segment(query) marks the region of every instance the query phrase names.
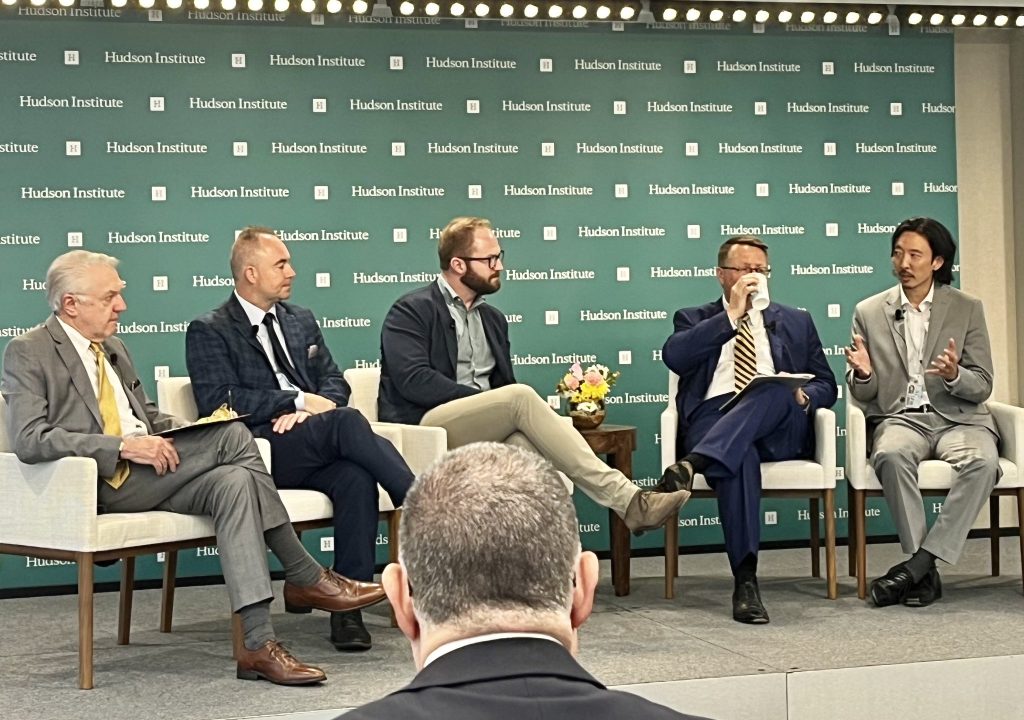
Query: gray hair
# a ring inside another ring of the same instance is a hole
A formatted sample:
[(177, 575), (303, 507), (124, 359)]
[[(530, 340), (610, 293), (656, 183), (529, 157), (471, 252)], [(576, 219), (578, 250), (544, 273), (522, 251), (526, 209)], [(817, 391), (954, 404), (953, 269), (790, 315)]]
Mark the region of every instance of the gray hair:
[(400, 530), (401, 559), (407, 571), (418, 617), (428, 624), (483, 628), (494, 627), (494, 618), (497, 613), (535, 615), (566, 612), (571, 603), (574, 564), (580, 551), (576, 512), (569, 493), (553, 466), (535, 453), (500, 443), (474, 443), (448, 453), (424, 472), (411, 488), (404, 502)]
[(52, 262), (47, 271), (46, 282), (47, 301), (53, 313), (59, 313), (63, 296), (69, 293), (73, 294), (83, 292), (85, 279), (90, 269), (101, 264), (116, 269), (119, 263), (118, 259), (110, 255), (82, 250), (74, 250), (60, 255)]

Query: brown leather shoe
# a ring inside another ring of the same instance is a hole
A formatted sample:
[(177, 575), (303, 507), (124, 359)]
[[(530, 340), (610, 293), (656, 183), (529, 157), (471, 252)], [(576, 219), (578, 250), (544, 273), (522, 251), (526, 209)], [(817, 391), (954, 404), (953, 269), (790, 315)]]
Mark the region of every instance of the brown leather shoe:
[(319, 668), (302, 663), (293, 656), (277, 641), (269, 640), (260, 649), (253, 651), (243, 648), (239, 650), (236, 675), (238, 679), (253, 680), (264, 679), (276, 684), (287, 685), (302, 685), (318, 683), (326, 680), (326, 674)]
[(637, 535), (645, 531), (660, 527), (682, 507), (692, 494), (689, 490), (679, 490), (675, 492), (658, 493), (647, 490), (640, 490), (633, 497), (622, 518), (628, 529)]
[(286, 605), (295, 608), (309, 607), (330, 612), (341, 612), (359, 609), (372, 605), (386, 598), (381, 584), (353, 580), (336, 573), (332, 569), (324, 568), (319, 580), (311, 586), (303, 587), (286, 582), (284, 586), (284, 597)]

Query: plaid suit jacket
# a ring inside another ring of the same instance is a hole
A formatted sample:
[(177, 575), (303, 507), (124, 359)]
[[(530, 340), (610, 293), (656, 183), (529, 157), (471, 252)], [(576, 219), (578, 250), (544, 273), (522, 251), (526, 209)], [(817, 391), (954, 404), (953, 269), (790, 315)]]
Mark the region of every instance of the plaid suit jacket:
[[(186, 361), (198, 409), (201, 415), (207, 415), (230, 398), (233, 409), (242, 414), (251, 414), (245, 421), (258, 436), (275, 417), (295, 411), (295, 392), (281, 390), (271, 365), (242, 306), (233, 293), (222, 306), (195, 319), (189, 324), (186, 335)], [(277, 315), (287, 346), (304, 391), (319, 394), (334, 401), (340, 407), (347, 405), (351, 390), (334, 361), (311, 310), (280, 301), (277, 305)]]

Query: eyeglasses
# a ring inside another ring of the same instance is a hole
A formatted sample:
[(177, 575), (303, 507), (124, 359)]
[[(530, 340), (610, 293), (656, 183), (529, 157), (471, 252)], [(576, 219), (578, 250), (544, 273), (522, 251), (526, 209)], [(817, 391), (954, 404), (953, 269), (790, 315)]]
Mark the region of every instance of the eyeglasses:
[(497, 254), (484, 257), (464, 257), (460, 256), (459, 259), (468, 262), (473, 261), (486, 262), (489, 269), (494, 270), (498, 263), (503, 261), (506, 252), (503, 250)]
[(757, 273), (763, 274), (766, 278), (771, 276), (771, 266), (759, 267), (743, 267), (719, 266), (720, 269), (725, 270), (729, 270), (744, 273), (744, 274)]

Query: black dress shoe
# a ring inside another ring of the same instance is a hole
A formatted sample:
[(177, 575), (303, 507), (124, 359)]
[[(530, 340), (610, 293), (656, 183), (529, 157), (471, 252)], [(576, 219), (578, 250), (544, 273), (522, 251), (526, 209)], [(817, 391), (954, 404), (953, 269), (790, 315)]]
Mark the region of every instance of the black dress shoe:
[(655, 489), (664, 492), (676, 492), (681, 490), (692, 491), (693, 482), (695, 471), (691, 463), (687, 460), (683, 459), (676, 462), (665, 469), (660, 482)]
[(749, 624), (765, 624), (769, 622), (769, 617), (761, 599), (756, 578), (736, 582), (732, 598), (733, 612), (733, 619), (738, 622)]
[(914, 583), (913, 578), (905, 563), (899, 563), (891, 568), (884, 576), (873, 581), (870, 586), (870, 595), (874, 604), (879, 607), (884, 607), (903, 602), (907, 597)]
[(337, 650), (344, 652), (359, 652), (369, 650), (372, 645), (372, 639), (362, 620), (361, 611), (357, 610), (345, 612), (335, 612), (331, 614), (331, 641)]
[(910, 607), (923, 607), (931, 604), (942, 597), (942, 592), (941, 579), (936, 568), (933, 566), (927, 575), (921, 579), (921, 581), (913, 585), (908, 592), (903, 604)]

